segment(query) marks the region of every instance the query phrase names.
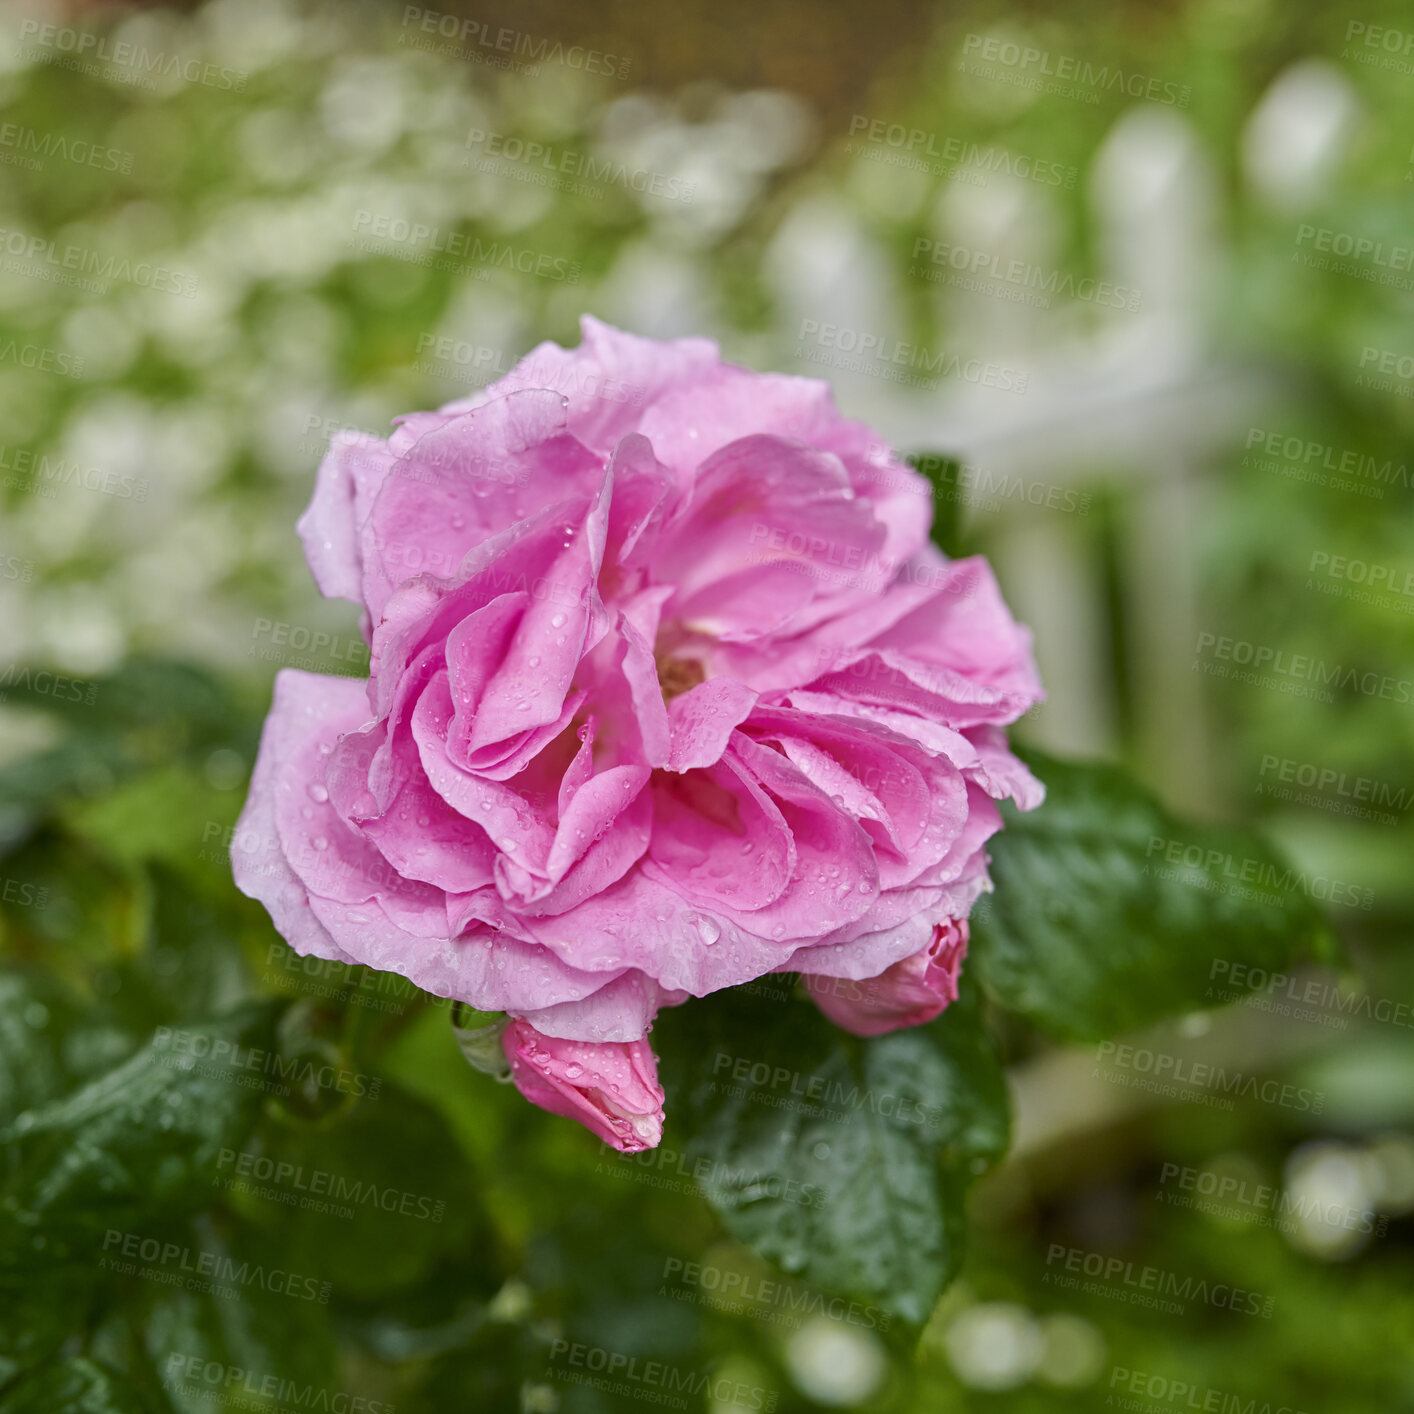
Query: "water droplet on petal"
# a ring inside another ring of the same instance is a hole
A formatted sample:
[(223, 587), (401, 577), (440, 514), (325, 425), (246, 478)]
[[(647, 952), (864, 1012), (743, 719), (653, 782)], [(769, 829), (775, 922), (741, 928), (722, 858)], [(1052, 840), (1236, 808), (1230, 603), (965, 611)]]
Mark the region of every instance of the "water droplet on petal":
[(699, 917), (696, 921), (696, 926), (702, 943), (709, 946), (715, 943), (721, 937), (721, 929), (719, 924), (714, 920), (708, 917)]
[(323, 836), (316, 836), (312, 842), (315, 849), (321, 851), (327, 849), (329, 843), (327, 838)]
[(329, 797), (328, 791), (323, 785), (317, 784), (313, 784), (308, 787), (308, 793), (311, 799), (317, 803), (322, 804), (328, 801)]

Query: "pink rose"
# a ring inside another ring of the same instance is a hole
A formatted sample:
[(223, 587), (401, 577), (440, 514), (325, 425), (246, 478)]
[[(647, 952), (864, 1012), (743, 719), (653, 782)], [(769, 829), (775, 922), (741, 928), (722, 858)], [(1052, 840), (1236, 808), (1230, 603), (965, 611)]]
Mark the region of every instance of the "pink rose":
[(929, 1022), (958, 997), (958, 978), (968, 942), (967, 922), (949, 919), (935, 927), (930, 943), (918, 952), (892, 965), (874, 978), (853, 982), (816, 976), (804, 978), (804, 984), (823, 1013), (837, 1025), (863, 1038)]
[(299, 529), (319, 588), (362, 606), (370, 679), (281, 671), (234, 850), (235, 877), (298, 952), (399, 972), (423, 989), (525, 1020), (545, 1038), (602, 1043), (640, 1042), (658, 1009), (778, 971), (865, 980), (924, 949), (939, 919), (963, 919), (987, 884), (986, 841), (1001, 825), (996, 798), (1034, 807), (1042, 788), (1007, 749), (1003, 728), (1041, 698), (1027, 631), (1014, 623), (982, 558), (949, 561), (930, 544), (931, 490), (863, 425), (840, 417), (823, 382), (734, 368), (705, 339), (651, 342), (585, 319), (578, 350), (542, 344), (501, 381), (438, 412), (405, 416), (387, 441), (349, 432), (336, 436)]
[(503, 1034), (502, 1043), (514, 1083), (524, 1097), (550, 1113), (578, 1121), (606, 1143), (629, 1154), (657, 1146), (662, 1137), (664, 1094), (657, 1081), (656, 1058), (646, 1038), (628, 1042), (591, 1043), (543, 1036), (524, 1020), (513, 1020)]

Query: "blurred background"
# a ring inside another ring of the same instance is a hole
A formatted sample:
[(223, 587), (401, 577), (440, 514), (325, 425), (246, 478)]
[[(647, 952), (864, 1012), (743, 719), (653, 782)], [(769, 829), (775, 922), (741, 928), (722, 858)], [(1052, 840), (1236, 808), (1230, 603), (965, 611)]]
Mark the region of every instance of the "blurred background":
[[(251, 993), (333, 1002), (377, 1036), (379, 1073), (403, 1099), (351, 1120), (347, 1169), (408, 1155), (447, 1219), (292, 1217), (285, 1199), (213, 1192), (212, 1230), (236, 1220), (332, 1281), (335, 1298), (208, 1330), (143, 1283), (53, 1301), (55, 1347), (144, 1371), (152, 1410), (326, 1408), (343, 1391), (401, 1410), (822, 1409), (905, 1410), (1414, 1410), (1414, 963), (1414, 829), (1414, 12), (1389, 0), (1176, 0), (1078, 5), (747, 0), (663, 8), (534, 0), (472, 6), (224, 0), (183, 9), (4, 3), (0, 5), (0, 788), (7, 1017), (0, 1091), (18, 1106), (41, 1061), (71, 1082), (113, 1063), (162, 1019)], [(841, 406), (926, 462), (964, 550), (990, 555), (1015, 613), (1033, 627), (1049, 700), (1016, 734), (1055, 752), (1114, 758), (1191, 816), (1263, 825), (1327, 897), (1351, 965), (1287, 978), (1214, 978), (1214, 1011), (1134, 1043), (1280, 1083), (1222, 1103), (1201, 1086), (1147, 1087), (1091, 1049), (1050, 1049), (1013, 1024), (1003, 1036), (1017, 1108), (1013, 1156), (977, 1186), (968, 1262), (916, 1345), (879, 1322), (779, 1287), (716, 1227), (670, 1159), (617, 1163), (461, 1064), (440, 1011), (290, 968), (262, 913), (234, 895), (225, 857), (275, 671), (367, 672), (353, 607), (319, 600), (292, 530), (330, 435), (465, 396), (546, 338), (573, 344), (584, 311), (646, 335), (711, 334), (736, 362), (829, 378)], [(609, 1394), (556, 1354), (566, 1342), (712, 1376), (671, 1397), (649, 1377)], [(236, 1367), (302, 1385), (230, 1384), (210, 1374)], [(0, 1342), (0, 1377), (23, 1362)]]

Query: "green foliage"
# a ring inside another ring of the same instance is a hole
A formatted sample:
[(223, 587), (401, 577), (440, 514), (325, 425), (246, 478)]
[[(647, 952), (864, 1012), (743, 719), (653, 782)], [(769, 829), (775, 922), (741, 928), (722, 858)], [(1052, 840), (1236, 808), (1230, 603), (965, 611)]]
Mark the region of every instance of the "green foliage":
[(995, 892), (974, 909), (972, 963), (996, 1000), (1062, 1039), (1095, 1039), (1142, 1026), (1161, 1017), (1207, 1006), (1235, 967), (1282, 972), (1305, 952), (1329, 957), (1333, 937), (1303, 875), (1251, 831), (1198, 826), (1179, 820), (1114, 767), (1063, 762), (1032, 752), (1029, 761), (1048, 789), (1045, 804), (1026, 814), (1005, 806), (1006, 828), (990, 845)]
[(933, 491), (933, 518), (931, 533), (933, 542), (949, 557), (962, 556), (961, 511), (965, 493), (958, 480), (961, 464), (956, 458), (934, 452), (907, 457), (908, 464), (927, 478)]
[(856, 1295), (920, 1324), (960, 1262), (964, 1195), (971, 1178), (1005, 1149), (1008, 1105), (1002, 1076), (982, 1026), (978, 1001), (970, 989), (933, 1024), (870, 1040), (848, 1036), (823, 1018), (813, 1004), (774, 997), (767, 982), (668, 1013), (655, 1031), (671, 1118), (668, 1139), (684, 1133), (683, 1148), (702, 1172), (701, 1189), (736, 1237), (786, 1270), (829, 1289)]
[(153, 1211), (172, 1218), (199, 1204), (209, 1184), (205, 1174), (222, 1150), (240, 1144), (253, 1122), (264, 1086), (269, 1085), (277, 1004), (261, 1001), (215, 1022), (160, 1031), (144, 1049), (109, 1073), (62, 1098), (20, 1113), (0, 1135), (5, 1170), (0, 1200), (0, 1270), (10, 1271), (93, 1257)]
[(95, 1361), (84, 1358), (73, 1358), (44, 1367), (0, 1395), (0, 1414), (145, 1414), (144, 1407), (136, 1395), (117, 1374)]
[[(222, 688), (211, 678), (185, 699), (196, 718), (147, 739), (85, 715), (58, 714), (71, 741), (103, 737), (117, 766), (101, 792), (55, 775), (11, 845), (6, 868), (41, 889), (0, 903), (11, 962), (0, 973), (0, 1120), (6, 1127), (0, 1209), (0, 1394), (12, 1400), (50, 1398), (51, 1379), (79, 1392), (54, 1396), (197, 1414), (211, 1372), (238, 1369), (250, 1389), (376, 1389), (414, 1414), (460, 1403), (507, 1404), (523, 1386), (551, 1388), (569, 1409), (595, 1407), (565, 1361), (574, 1343), (661, 1364), (700, 1387), (729, 1368), (766, 1390), (788, 1385), (779, 1342), (828, 1311), (902, 1353), (964, 1265), (970, 1189), (1007, 1146), (1007, 1095), (978, 984), (1013, 1015), (1066, 1037), (1104, 1035), (1200, 1005), (1213, 957), (1275, 969), (1327, 936), (1318, 911), (1298, 889), (1269, 904), (1215, 892), (1225, 864), (1167, 878), (1152, 867), (1155, 838), (1278, 865), (1251, 835), (1184, 827), (1113, 770), (1032, 758), (1051, 794), (1041, 811), (1013, 818), (991, 846), (997, 890), (979, 911), (961, 998), (930, 1025), (864, 1042), (838, 1031), (782, 977), (665, 1012), (654, 1032), (670, 1114), (662, 1153), (620, 1157), (464, 1064), (447, 1008), (359, 969), (294, 967), (260, 911), (235, 895), (219, 861), (239, 790), (205, 762), (252, 739), (249, 719), (213, 708)], [(766, 1299), (728, 1303), (685, 1277), (705, 1261)]]
[[(107, 794), (118, 781), (162, 763), (201, 763), (215, 750), (251, 750), (256, 720), (229, 687), (196, 666), (154, 659), (131, 661), (110, 675), (90, 681), (67, 680), (63, 691), (54, 686), (54, 674), (38, 666), (9, 669), (4, 688), (4, 705), (43, 713), (60, 733), (61, 740), (48, 750), (0, 767), (0, 799), (10, 808), (39, 808), (54, 800)], [(160, 810), (139, 811), (137, 819), (161, 819)], [(151, 792), (159, 782), (150, 780), (142, 786)]]

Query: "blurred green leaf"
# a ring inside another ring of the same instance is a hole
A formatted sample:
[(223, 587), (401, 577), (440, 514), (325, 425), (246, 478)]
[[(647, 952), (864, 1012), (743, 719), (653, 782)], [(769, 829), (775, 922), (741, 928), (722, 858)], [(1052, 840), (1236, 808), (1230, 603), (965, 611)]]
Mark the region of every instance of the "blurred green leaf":
[(58, 719), (79, 736), (115, 736), (142, 731), (153, 732), (177, 727), (177, 735), (166, 744), (170, 747), (223, 740), (240, 733), (247, 724), (229, 690), (211, 672), (187, 663), (151, 658), (132, 658), (107, 676), (89, 680), (57, 679), (54, 673), (34, 667), (10, 667), (0, 679), (6, 705), (32, 708)]
[(957, 459), (942, 453), (913, 453), (904, 459), (925, 477), (933, 488), (933, 519), (931, 535), (933, 541), (949, 558), (964, 554), (961, 543), (961, 508), (963, 491), (957, 479), (962, 463)]
[(0, 1414), (146, 1414), (143, 1404), (127, 1383), (115, 1372), (95, 1361), (84, 1358), (74, 1358), (41, 1368), (0, 1395)]
[(155, 863), (146, 871), (151, 901), (148, 935), (125, 975), (124, 999), (143, 1009), (148, 1028), (177, 1017), (213, 1016), (248, 998), (256, 988), (241, 942), (242, 932), (253, 922), (267, 935), (274, 936), (262, 911), (233, 894), (228, 881), (226, 898), (217, 898), (194, 887), (187, 876)]
[(78, 1004), (49, 976), (34, 969), (0, 971), (0, 1125), (7, 1124), (23, 1111), (60, 1097), (79, 1081), (66, 1059), (65, 1042), (79, 1018)]
[(137, 949), (147, 922), (146, 882), (141, 874), (114, 863), (99, 851), (56, 826), (41, 827), (5, 858), (0, 896), (0, 921), (10, 953), (73, 974), (85, 963), (106, 964)]
[(170, 1220), (210, 1199), (210, 1172), (221, 1149), (240, 1146), (259, 1109), (264, 1072), (258, 1058), (272, 1053), (276, 1004), (262, 1001), (221, 1019), (161, 1034), (123, 1065), (66, 1097), (22, 1113), (0, 1133), (4, 1177), (0, 1192), (0, 1269), (26, 1269), (94, 1251), (110, 1230), (128, 1231), (147, 1214)]
[(1213, 1003), (1232, 964), (1281, 972), (1304, 950), (1327, 955), (1334, 942), (1320, 909), (1300, 886), (1300, 874), (1251, 831), (1195, 825), (1176, 818), (1117, 768), (1026, 754), (1029, 763), (1047, 786), (1047, 800), (1026, 814), (1005, 806), (1006, 829), (988, 843), (995, 893), (980, 900), (972, 915), (971, 967), (997, 1001), (1065, 1039), (1097, 1039)]
[[(219, 839), (226, 822), (211, 819), (215, 808), (226, 805), (191, 768), (174, 762), (140, 774), (95, 800), (79, 802), (67, 809), (64, 816), (71, 827), (116, 860), (129, 865), (157, 857), (178, 868), (189, 869), (202, 861), (204, 835)], [(225, 876), (229, 878), (229, 867), (223, 860)]]
[[(359, 1102), (347, 1116), (328, 1126), (293, 1127), (275, 1122), (265, 1122), (240, 1154), (222, 1157), (217, 1170), (228, 1203), (297, 1269), (318, 1269), (344, 1298), (392, 1295), (425, 1277), (439, 1260), (461, 1249), (477, 1224), (477, 1206), (465, 1160), (438, 1113), (399, 1087), (384, 1086), (376, 1099)], [(484, 1233), (477, 1246), (485, 1252)]]
[(133, 659), (103, 678), (78, 681), (33, 667), (10, 667), (0, 678), (0, 703), (45, 714), (65, 732), (59, 745), (0, 767), (0, 803), (15, 811), (42, 812), (62, 798), (91, 797), (111, 790), (115, 783), (143, 769), (178, 760), (200, 765), (215, 750), (232, 751), (250, 760), (260, 721), (239, 693), (207, 671), (187, 664), (154, 659)]
[[(337, 1365), (327, 1307), (316, 1301), (296, 1299), (247, 1284), (238, 1301), (166, 1287), (155, 1290), (142, 1312), (144, 1349), (151, 1366), (150, 1378), (177, 1414), (211, 1414), (214, 1382), (227, 1398), (242, 1400), (250, 1408), (281, 1408), (294, 1404), (313, 1409), (339, 1407)], [(209, 1230), (198, 1239), (203, 1250), (229, 1254)], [(304, 1271), (292, 1258), (281, 1263), (289, 1271)]]
[(18, 1274), (0, 1275), (0, 1387), (20, 1372), (54, 1356), (84, 1326), (95, 1297), (99, 1276), (91, 1267), (66, 1265)]
[(963, 1199), (972, 1176), (1003, 1151), (1009, 1131), (1003, 1076), (981, 1021), (979, 1001), (971, 987), (935, 1023), (864, 1041), (838, 1030), (810, 1004), (735, 989), (665, 1014), (653, 1033), (669, 1098), (670, 1139), (692, 1158), (699, 1185), (734, 1236), (780, 1266), (824, 1288), (866, 1298), (919, 1323), (959, 1265)]

